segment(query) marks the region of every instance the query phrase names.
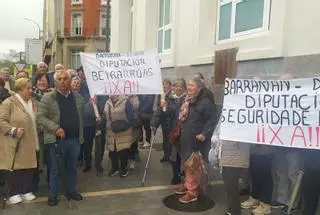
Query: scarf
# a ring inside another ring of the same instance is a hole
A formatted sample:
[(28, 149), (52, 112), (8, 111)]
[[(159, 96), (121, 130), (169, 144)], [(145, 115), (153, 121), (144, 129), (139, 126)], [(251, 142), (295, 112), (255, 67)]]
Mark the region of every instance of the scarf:
[(37, 101), (41, 101), (42, 97), (45, 93), (53, 91), (52, 90), (52, 88), (49, 88), (45, 91), (44, 92), (39, 90), (38, 88), (34, 87), (33, 87), (32, 91), (32, 95)]
[(186, 118), (187, 120), (189, 114), (190, 104), (193, 98), (194, 97), (188, 96), (186, 96), (185, 100), (180, 109), (179, 116), (179, 120), (182, 122), (186, 121)]

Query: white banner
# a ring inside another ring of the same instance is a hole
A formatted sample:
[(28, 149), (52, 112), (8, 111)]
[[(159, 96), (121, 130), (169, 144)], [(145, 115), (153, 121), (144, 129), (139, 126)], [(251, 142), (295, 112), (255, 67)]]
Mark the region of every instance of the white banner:
[(156, 51), (151, 51), (147, 52), (123, 53), (80, 53), (81, 60), (91, 96), (98, 95), (127, 95), (134, 94), (132, 95), (145, 94), (159, 94), (163, 93), (161, 72), (160, 68), (158, 55)]
[(259, 80), (227, 79), (225, 85), (225, 90), (220, 139), (249, 143), (298, 148), (320, 149), (320, 77), (315, 78), (297, 79), (288, 81), (284, 80)]

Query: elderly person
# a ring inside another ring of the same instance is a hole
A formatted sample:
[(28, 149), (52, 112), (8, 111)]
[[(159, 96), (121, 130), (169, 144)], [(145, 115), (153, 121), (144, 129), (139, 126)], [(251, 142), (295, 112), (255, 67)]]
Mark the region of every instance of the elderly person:
[(53, 73), (49, 73), (47, 72), (48, 66), (47, 64), (43, 62), (39, 62), (37, 66), (37, 68), (35, 76), (32, 77), (32, 84), (34, 87), (36, 83), (35, 79), (37, 76), (38, 75), (43, 74), (47, 74), (49, 78), (49, 88), (53, 88), (54, 86)]
[(82, 96), (78, 93), (70, 90), (71, 74), (63, 70), (59, 70), (54, 74), (56, 89), (53, 91), (44, 95), (41, 100), (37, 116), (37, 123), (44, 128), (45, 144), (48, 144), (49, 153), (50, 155), (49, 160), (51, 168), (50, 174), (48, 206), (55, 206), (58, 204), (58, 200), (60, 176), (59, 171), (60, 166), (59, 163), (61, 158), (64, 162), (64, 167), (66, 170), (66, 183), (65, 194), (68, 199), (72, 199), (78, 201), (82, 200), (82, 197), (75, 189), (77, 177), (77, 159), (79, 152), (81, 143), (83, 143), (83, 114), (84, 102)]
[(10, 97), (10, 95), (9, 90), (5, 88), (5, 83), (3, 79), (1, 77), (0, 80), (0, 104), (6, 99), (9, 97)]
[[(15, 88), (16, 94), (7, 99), (0, 107), (0, 136), (1, 140), (0, 149), (1, 154), (0, 159), (0, 169), (13, 171), (7, 176), (7, 181), (9, 186), (10, 196), (8, 203), (15, 204), (24, 201), (30, 201), (36, 198), (33, 194), (35, 189), (33, 181), (35, 168), (37, 168), (37, 164), (36, 151), (39, 150), (39, 146), (36, 127), (36, 112), (37, 102), (31, 98), (32, 89), (31, 80), (24, 78), (16, 80)], [(15, 149), (19, 143), (19, 147), (17, 152), (15, 155)]]
[[(112, 167), (109, 173), (109, 176), (114, 176), (118, 174), (120, 170), (120, 177), (125, 177), (128, 175), (128, 171), (127, 167), (128, 165), (129, 151), (132, 141), (132, 125), (133, 113), (132, 106), (125, 96), (112, 95), (107, 102), (104, 110), (106, 118), (106, 122), (107, 135), (106, 133), (107, 146), (109, 150), (109, 155), (111, 159)], [(119, 167), (119, 160), (120, 162), (120, 169)]]
[[(185, 100), (187, 87), (186, 83), (184, 79), (179, 79), (174, 82), (175, 88), (175, 95), (169, 98), (167, 102), (167, 112), (168, 116), (170, 119), (170, 130), (171, 132), (173, 126), (178, 119), (179, 112), (180, 108), (184, 101)], [(181, 183), (181, 167), (180, 148), (180, 144), (172, 144), (171, 142), (172, 146), (170, 158), (171, 167), (172, 165), (173, 176), (171, 180), (171, 184), (175, 185)]]
[(0, 77), (4, 80), (5, 84), (5, 88), (9, 90), (10, 93), (14, 91), (14, 84), (15, 84), (13, 79), (10, 78), (10, 73), (8, 68), (2, 68), (0, 71)]
[(130, 148), (129, 159), (129, 170), (131, 170), (131, 171), (135, 169), (135, 163), (136, 159), (139, 154), (138, 145), (138, 140), (141, 135), (140, 131), (141, 133), (140, 127), (142, 122), (141, 121), (139, 117), (139, 99), (137, 95), (130, 95), (128, 98), (129, 101), (132, 106), (133, 110), (133, 114), (132, 133), (132, 143)]
[[(80, 93), (80, 83), (81, 81), (79, 77), (72, 77), (71, 81), (70, 86), (71, 84), (71, 90), (75, 92)], [(71, 75), (72, 76), (72, 74), (68, 71)]]
[(193, 153), (193, 152), (200, 151), (204, 159), (207, 159), (210, 148), (210, 141), (216, 122), (216, 109), (214, 101), (206, 95), (204, 85), (202, 80), (195, 78), (189, 81), (187, 88), (188, 93), (180, 109), (179, 116), (179, 120), (181, 124), (180, 149), (181, 163), (183, 165), (186, 176), (185, 177), (184, 184), (175, 192), (178, 194), (183, 196), (179, 198), (179, 202), (186, 204), (197, 200), (202, 179), (206, 176), (197, 173), (201, 167), (197, 166), (195, 169), (193, 164), (190, 166), (187, 162)]
[(49, 76), (46, 74), (40, 74), (35, 77), (35, 86), (33, 88), (33, 96), (36, 100), (40, 101), (42, 97), (45, 93), (51, 92), (54, 89), (50, 88), (49, 87), (49, 81), (50, 83)]

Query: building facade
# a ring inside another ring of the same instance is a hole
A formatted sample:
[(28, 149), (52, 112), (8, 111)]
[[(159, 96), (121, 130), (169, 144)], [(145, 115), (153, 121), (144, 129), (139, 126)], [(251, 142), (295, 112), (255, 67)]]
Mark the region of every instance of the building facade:
[(197, 72), (203, 72), (206, 76), (207, 85), (211, 85), (211, 81), (215, 74), (215, 51), (233, 48), (238, 48), (237, 59), (237, 77), (243, 77), (278, 78), (280, 74), (289, 72), (300, 77), (317, 75), (320, 64), (320, 29), (314, 26), (320, 21), (320, 14), (318, 10), (320, 2), (316, 0), (311, 0), (307, 3), (299, 0), (161, 0), (119, 0), (111, 2), (111, 52), (122, 52), (157, 49), (160, 57), (163, 76), (171, 78), (183, 77), (187, 79)]
[(44, 47), (43, 55), (46, 62), (50, 64), (50, 68), (52, 71), (56, 64), (61, 63), (67, 68), (78, 69), (81, 65), (79, 52), (91, 52), (104, 51), (106, 46), (106, 35), (107, 31), (106, 16), (106, 0), (44, 0), (44, 34), (43, 39)]

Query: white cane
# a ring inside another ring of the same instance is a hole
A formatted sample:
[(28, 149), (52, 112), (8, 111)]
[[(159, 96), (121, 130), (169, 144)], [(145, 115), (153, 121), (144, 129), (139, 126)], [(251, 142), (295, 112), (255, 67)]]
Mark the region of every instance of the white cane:
[(148, 158), (146, 162), (144, 173), (141, 184), (142, 188), (145, 184), (145, 181), (148, 168), (150, 162), (151, 154), (154, 142), (155, 142), (157, 129), (155, 129), (154, 132), (153, 139), (152, 139), (149, 151)]
[(304, 174), (303, 170), (299, 170), (297, 178), (297, 181), (295, 185), (294, 186), (290, 199), (288, 203), (288, 214), (290, 214), (291, 210), (293, 207), (295, 200), (296, 202), (297, 195), (299, 191), (302, 180)]

